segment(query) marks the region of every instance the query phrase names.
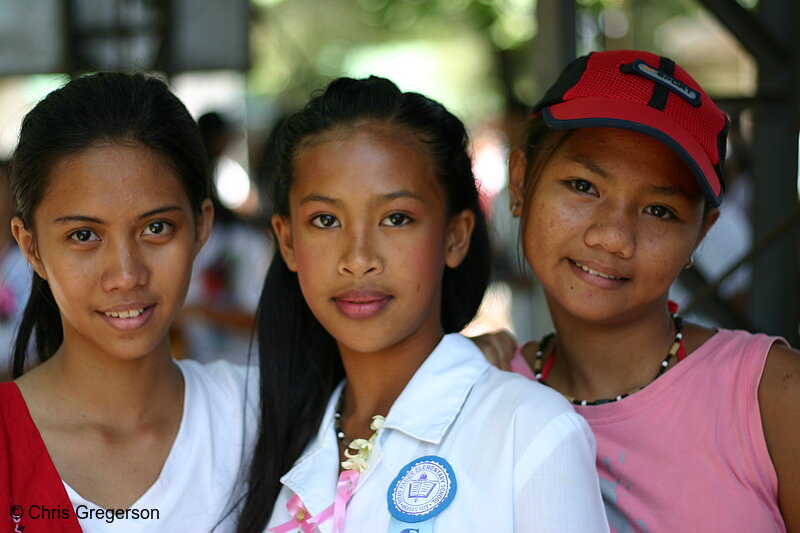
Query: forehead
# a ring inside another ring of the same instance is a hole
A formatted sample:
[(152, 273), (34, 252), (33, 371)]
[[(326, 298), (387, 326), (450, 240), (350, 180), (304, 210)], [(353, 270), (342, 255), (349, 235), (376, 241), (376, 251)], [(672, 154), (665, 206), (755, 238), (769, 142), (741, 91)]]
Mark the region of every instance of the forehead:
[(700, 189), (691, 171), (675, 152), (659, 140), (646, 134), (619, 128), (581, 128), (572, 132), (557, 149), (547, 166), (556, 165), (580, 165), (611, 180), (624, 177), (622, 184), (664, 187), (668, 186), (677, 187), (688, 196), (701, 195)]
[(317, 136), (306, 143), (295, 155), (292, 195), (308, 189), (324, 189), (339, 192), (348, 196), (361, 191), (384, 192), (388, 190), (411, 189), (421, 192), (427, 192), (439, 197), (441, 192), (436, 176), (433, 158), (425, 149), (422, 143), (410, 133), (394, 131), (386, 127), (376, 126), (365, 128), (342, 128)]
[(188, 198), (178, 177), (170, 165), (156, 152), (139, 144), (103, 144), (93, 146), (82, 152), (63, 157), (57, 161), (51, 170), (43, 197), (37, 209), (85, 211), (113, 213), (120, 215), (129, 210), (135, 210), (154, 203), (189, 203)]

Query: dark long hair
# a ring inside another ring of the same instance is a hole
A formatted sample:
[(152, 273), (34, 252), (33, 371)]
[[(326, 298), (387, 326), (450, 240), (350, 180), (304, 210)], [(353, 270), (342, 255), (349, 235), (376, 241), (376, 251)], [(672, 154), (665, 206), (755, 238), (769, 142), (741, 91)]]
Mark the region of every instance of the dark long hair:
[[(10, 187), (17, 215), (27, 229), (33, 229), (33, 213), (46, 192), (55, 164), (63, 157), (80, 153), (100, 143), (125, 144), (138, 143), (155, 151), (170, 165), (180, 180), (196, 214), (200, 213), (202, 201), (209, 196), (209, 181), (204, 151), (195, 122), (179, 99), (171, 93), (164, 82), (154, 76), (107, 72), (77, 78), (49, 94), (32, 109), (23, 120), (18, 145), (12, 157)], [(15, 339), (12, 370), (14, 378), (22, 375), (32, 339), (39, 362), (47, 360), (64, 341), (60, 314), (47, 281), (34, 273), (30, 295)]]
[[(467, 209), (473, 211), (476, 221), (467, 256), (456, 269), (446, 268), (443, 279), (441, 317), (445, 333), (459, 332), (476, 314), (489, 280), (490, 260), (487, 226), (481, 209), (467, 146), (468, 140), (463, 124), (441, 105), (419, 94), (401, 92), (392, 82), (381, 78), (360, 79), (340, 78), (331, 83), (323, 93), (315, 97), (300, 111), (286, 120), (277, 139), (277, 173), (273, 200), (276, 214), (289, 217), (289, 193), (292, 183), (292, 168), (299, 149), (313, 136), (336, 129), (381, 124), (416, 138), (434, 163), (437, 179), (445, 194), (448, 216)], [(312, 438), (319, 424), (331, 393), (345, 375), (335, 341), (316, 319), (303, 298), (297, 275), (289, 270), (280, 254), (276, 253), (268, 273), (259, 305), (258, 327), (261, 373), (261, 423), (250, 471), (248, 492), (238, 527), (240, 533), (261, 532), (269, 520), (281, 486), (279, 478), (291, 468)]]

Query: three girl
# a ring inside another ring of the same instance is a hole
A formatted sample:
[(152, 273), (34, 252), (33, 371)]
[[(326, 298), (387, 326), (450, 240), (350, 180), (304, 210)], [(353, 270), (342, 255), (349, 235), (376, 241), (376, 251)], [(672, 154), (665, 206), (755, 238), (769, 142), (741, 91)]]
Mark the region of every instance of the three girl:
[(374, 77), (362, 80), (338, 79), (286, 122), (279, 143), (279, 166), (273, 223), (280, 249), (268, 272), (259, 311), (262, 420), (239, 531), (326, 531), (603, 531), (607, 529), (595, 476), (593, 439), (581, 418), (554, 391), (489, 367), (473, 343), (456, 334), (475, 314), (488, 280), (489, 259), (486, 224), (480, 209), (463, 125), (442, 106), (418, 94), (401, 92), (389, 81)]
[[(33, 284), (16, 343), (13, 382), (0, 384), (0, 501), (3, 505), (2, 530), (33, 531), (208, 531), (217, 526), (231, 530), (234, 513), (224, 514), (236, 500), (240, 466), (251, 441), (245, 430), (254, 426), (255, 406), (247, 400), (247, 370), (224, 363), (203, 366), (191, 360), (176, 362), (171, 358), (168, 329), (184, 302), (193, 260), (207, 238), (213, 217), (205, 158), (194, 121), (180, 101), (158, 79), (137, 74), (103, 73), (76, 79), (47, 96), (25, 117), (12, 163), (11, 188), (17, 208), (11, 231), (34, 270)], [(42, 363), (23, 374), (30, 343)]]
[[(289, 121), (281, 141), (274, 227), (280, 246), (265, 284), (260, 313), (262, 420), (239, 530), (401, 531), (405, 530), (602, 531), (606, 527), (593, 465), (593, 441), (586, 425), (555, 392), (489, 368), (475, 347), (457, 334), (478, 308), (488, 277), (486, 232), (469, 163), (463, 126), (438, 104), (379, 79), (338, 80)], [(601, 449), (597, 461), (613, 530), (711, 530), (796, 531), (800, 526), (800, 432), (790, 422), (800, 417), (799, 355), (773, 338), (688, 325), (668, 310), (667, 289), (713, 222), (722, 195), (725, 119), (694, 80), (668, 59), (639, 52), (603, 52), (584, 57), (569, 67), (536, 110), (526, 148), (511, 155), (513, 212), (521, 216), (526, 258), (545, 288), (558, 335), (523, 347), (513, 366), (568, 396), (595, 431)], [(16, 383), (0, 385), (1, 499), (10, 510), (13, 527), (44, 524), (51, 531), (101, 531), (111, 510), (126, 511), (114, 530), (204, 530), (229, 525), (238, 471), (249, 440), (244, 419), (251, 416), (244, 369), (171, 361), (167, 330), (183, 302), (192, 260), (207, 237), (211, 220), (204, 163), (191, 116), (159, 81), (140, 76), (102, 74), (75, 80), (40, 103), (25, 119), (11, 174), (17, 212), (12, 229), (36, 276), (15, 352)], [(44, 363), (22, 375), (30, 342)]]
[(510, 366), (564, 394), (591, 425), (598, 443), (597, 467), (612, 531), (800, 531), (800, 405), (800, 356), (780, 339), (738, 331), (713, 330), (684, 322), (668, 304), (668, 289), (716, 219), (724, 188), (722, 170), (728, 121), (699, 85), (682, 69), (667, 58), (636, 51), (595, 52), (570, 64), (534, 110), (525, 147), (511, 153), (512, 212), (521, 218), (521, 239), (526, 259), (544, 288), (557, 334), (523, 346)]

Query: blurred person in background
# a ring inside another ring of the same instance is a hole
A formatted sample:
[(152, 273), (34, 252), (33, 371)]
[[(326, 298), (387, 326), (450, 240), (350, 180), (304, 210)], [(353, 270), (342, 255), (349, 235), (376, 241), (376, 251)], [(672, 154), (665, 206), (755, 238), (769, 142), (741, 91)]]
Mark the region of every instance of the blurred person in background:
[[(719, 217), (693, 255), (693, 267), (707, 283), (714, 283), (752, 249), (753, 241), (751, 206), (753, 194), (752, 171), (752, 158), (750, 144), (743, 134), (741, 124), (741, 116), (733, 115), (728, 136), (728, 150), (724, 165), (726, 180), (725, 202), (719, 208)], [(729, 307), (729, 313), (739, 321), (738, 328), (750, 329), (746, 318), (748, 294), (752, 279), (752, 263), (745, 263), (736, 269), (720, 283), (717, 291), (723, 303)], [(684, 308), (689, 305), (694, 297), (694, 289), (680, 276), (670, 289), (670, 298)], [(711, 314), (701, 309), (704, 302), (698, 301), (699, 308), (685, 314), (689, 319), (708, 326), (720, 326), (725, 325)]]
[[(172, 332), (174, 350), (177, 356), (194, 358), (202, 362), (225, 359), (238, 363), (246, 363), (250, 351), (255, 312), (258, 302), (261, 288), (272, 254), (272, 247), (264, 228), (234, 211), (222, 202), (217, 188), (212, 186), (211, 197), (216, 212), (210, 238), (196, 259), (185, 306)], [(201, 116), (197, 121), (207, 154), (210, 173), (216, 183), (221, 159), (237, 135), (234, 125), (219, 113), (212, 111)]]
[(14, 214), (14, 206), (8, 187), (8, 176), (11, 164), (7, 161), (0, 161), (0, 381), (7, 381), (12, 377), (10, 368), (14, 337), (27, 300), (27, 293), (30, 287), (32, 271), (13, 238), (10, 229), (10, 224)]

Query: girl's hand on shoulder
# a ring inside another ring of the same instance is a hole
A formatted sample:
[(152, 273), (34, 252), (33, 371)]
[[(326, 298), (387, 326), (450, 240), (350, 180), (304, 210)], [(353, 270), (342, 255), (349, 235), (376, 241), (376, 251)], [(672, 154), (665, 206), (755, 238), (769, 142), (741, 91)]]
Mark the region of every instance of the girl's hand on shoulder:
[(493, 365), (503, 370), (510, 371), (510, 362), (516, 352), (517, 346), (517, 341), (511, 332), (505, 329), (487, 333), (470, 338), (481, 350), (488, 361)]
[(775, 344), (770, 350), (758, 390), (758, 395), (763, 427), (769, 453), (778, 476), (778, 501), (788, 532), (800, 533), (800, 453), (800, 426), (797, 422), (800, 418), (800, 352), (783, 345)]

